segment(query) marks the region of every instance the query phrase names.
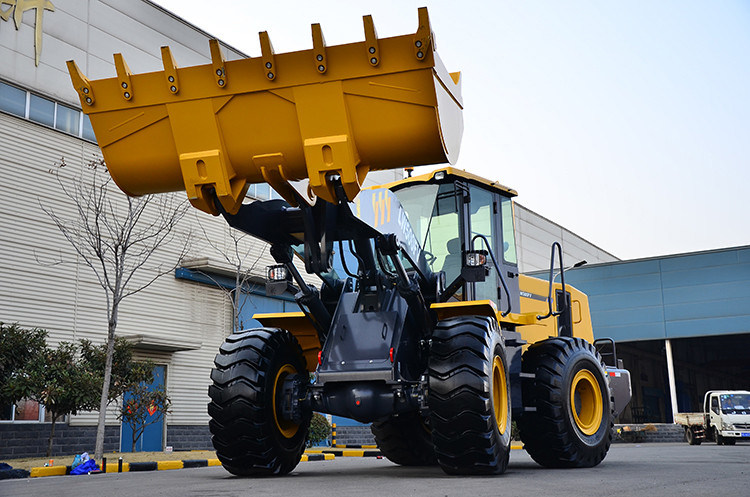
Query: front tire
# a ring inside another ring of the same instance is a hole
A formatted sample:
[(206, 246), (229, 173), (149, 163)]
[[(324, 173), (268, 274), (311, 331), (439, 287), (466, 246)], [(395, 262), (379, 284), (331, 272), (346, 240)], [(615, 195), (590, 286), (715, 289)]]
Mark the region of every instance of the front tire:
[(407, 466), (430, 466), (438, 464), (432, 441), (431, 431), (422, 415), (418, 412), (410, 412), (392, 416), (385, 420), (372, 423), (371, 430), (378, 446), (384, 456), (396, 464)]
[(306, 374), (306, 364), (300, 347), (295, 337), (285, 330), (273, 328), (262, 328), (231, 335), (226, 340), (215, 359), (215, 367), (210, 375), (214, 383), (208, 388), (211, 401), (208, 406), (209, 426), (217, 456), (226, 470), (235, 475), (248, 476), (284, 475), (293, 470), (299, 462), (305, 447), (311, 417), (311, 413), (306, 413), (299, 424), (282, 418), (280, 412), (280, 391), (285, 379), (294, 374)]
[(510, 449), (511, 423), (511, 407), (508, 368), (503, 340), (495, 319), (481, 316), (463, 316), (444, 320), (438, 323), (433, 334), (429, 363), (429, 392), (430, 422), (435, 450), (438, 462), (447, 474), (501, 474), (507, 469)]
[(524, 355), (522, 361), (522, 370), (527, 373), (535, 373), (535, 379), (524, 385), (524, 403), (526, 407), (536, 407), (535, 411), (525, 413), (519, 423), (520, 434), (526, 450), (533, 459), (542, 466), (556, 468), (591, 467), (598, 465), (605, 457), (611, 444), (613, 423), (613, 404), (604, 364), (593, 346), (582, 338), (556, 337), (532, 344)]
[(721, 435), (717, 427), (714, 427), (715, 438), (717, 445), (735, 445), (736, 440), (734, 438), (730, 437), (725, 437)]

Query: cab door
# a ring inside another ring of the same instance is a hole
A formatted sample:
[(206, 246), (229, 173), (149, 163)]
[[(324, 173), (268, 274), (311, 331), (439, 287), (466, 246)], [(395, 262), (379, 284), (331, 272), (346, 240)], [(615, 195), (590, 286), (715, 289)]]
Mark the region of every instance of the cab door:
[(484, 250), (488, 249), (482, 236), (487, 240), (509, 291), (505, 291), (494, 264), (488, 259), (489, 273), (484, 282), (474, 283), (473, 300), (493, 300), (498, 306), (498, 310), (507, 310), (509, 302), (512, 311), (518, 312), (520, 306), (517, 262), (516, 255), (512, 203), (510, 199), (490, 190), (472, 184), (467, 187), (469, 194), (468, 219), (467, 247), (476, 250)]
[(721, 414), (718, 395), (713, 394), (710, 398), (710, 413), (709, 411), (710, 423), (711, 425), (716, 426), (717, 431), (721, 431)]

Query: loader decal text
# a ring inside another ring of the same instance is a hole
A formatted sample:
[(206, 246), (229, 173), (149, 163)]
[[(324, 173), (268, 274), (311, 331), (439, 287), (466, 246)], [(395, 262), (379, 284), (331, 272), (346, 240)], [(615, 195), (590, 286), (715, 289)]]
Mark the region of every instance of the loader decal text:
[(8, 22), (12, 15), (16, 30), (20, 29), (24, 12), (34, 10), (35, 12), (35, 24), (34, 28), (35, 32), (35, 66), (39, 65), (42, 43), (43, 14), (45, 10), (53, 11), (56, 9), (50, 0), (0, 0), (0, 19)]
[(391, 197), (382, 190), (373, 195), (372, 194), (372, 199), (374, 219), (373, 227), (377, 228), (379, 225), (383, 225), (391, 221)]

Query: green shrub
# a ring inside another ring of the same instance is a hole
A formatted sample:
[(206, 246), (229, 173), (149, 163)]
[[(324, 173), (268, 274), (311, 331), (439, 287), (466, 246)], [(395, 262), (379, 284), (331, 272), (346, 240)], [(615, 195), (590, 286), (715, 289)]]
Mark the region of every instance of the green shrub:
[(308, 435), (307, 446), (310, 447), (316, 444), (327, 440), (330, 435), (332, 429), (325, 416), (317, 412), (313, 414)]

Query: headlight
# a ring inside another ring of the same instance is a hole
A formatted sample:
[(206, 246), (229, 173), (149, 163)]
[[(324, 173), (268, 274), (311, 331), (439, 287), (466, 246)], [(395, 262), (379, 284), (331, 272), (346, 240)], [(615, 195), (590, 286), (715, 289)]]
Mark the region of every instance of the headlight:
[(722, 421), (722, 430), (732, 430), (734, 429), (733, 424)]

